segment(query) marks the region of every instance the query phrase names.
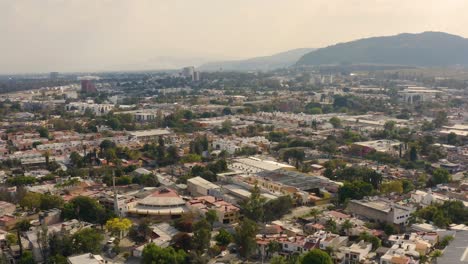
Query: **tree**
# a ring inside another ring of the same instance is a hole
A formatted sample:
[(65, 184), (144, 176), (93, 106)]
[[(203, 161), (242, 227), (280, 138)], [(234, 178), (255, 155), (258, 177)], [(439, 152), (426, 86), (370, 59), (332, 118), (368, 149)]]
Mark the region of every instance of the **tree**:
[(103, 241), (104, 237), (101, 233), (94, 229), (90, 228), (85, 228), (80, 230), (72, 235), (71, 240), (72, 238), (72, 243), (73, 249), (75, 253), (96, 253), (100, 252), (101, 248), (100, 243)]
[(274, 199), (270, 200), (263, 205), (264, 218), (263, 220), (264, 222), (271, 221), (281, 218), (281, 217), (289, 212), (293, 206), (293, 202), (292, 198), (288, 195), (284, 196), (282, 196), (276, 199)]
[(217, 211), (212, 209), (208, 210), (205, 214), (205, 217), (209, 224), (210, 224), (212, 230), (214, 222), (216, 222), (218, 219)]
[(345, 182), (343, 186), (340, 187), (338, 192), (339, 200), (340, 202), (344, 202), (349, 199), (361, 199), (372, 194), (374, 190), (371, 184), (361, 181), (355, 181), (351, 182)]
[(393, 131), (396, 127), (396, 122), (394, 121), (387, 121), (386, 123), (385, 121), (384, 128), (387, 131)]
[(416, 146), (411, 146), (409, 156), (410, 156), (410, 160), (414, 162), (415, 161), (417, 161), (418, 157), (417, 158), (418, 154), (417, 151)]
[(170, 247), (162, 248), (158, 246), (153, 243), (150, 243), (144, 247), (142, 254), (142, 264), (182, 264), (186, 263), (187, 255), (182, 249), (177, 251), (173, 249), (175, 248)]
[(283, 160), (287, 162), (290, 159), (294, 160), (296, 168), (299, 168), (299, 166), (303, 161), (305, 157), (305, 155), (304, 150), (295, 148), (291, 149), (289, 149), (284, 152), (283, 155)]
[(39, 193), (28, 192), (23, 198), (19, 203), (22, 208), (26, 208), (29, 210), (34, 210), (40, 208), (41, 202), (41, 194)]
[(286, 258), (282, 256), (274, 256), (274, 257), (270, 259), (270, 264), (288, 264), (288, 262)]
[(433, 185), (441, 184), (443, 183), (447, 183), (451, 181), (451, 177), (450, 173), (446, 170), (442, 168), (438, 168), (433, 172), (432, 176), (431, 181)]
[(399, 193), (399, 194), (403, 193), (403, 185), (401, 181), (392, 181), (388, 182), (382, 183), (381, 188), (381, 192), (386, 194), (391, 193)]
[(49, 138), (49, 132), (47, 128), (45, 127), (38, 127), (36, 131), (38, 132), (41, 138)]
[(319, 249), (313, 249), (302, 256), (299, 262), (299, 263), (304, 264), (333, 264), (333, 262), (331, 258), (326, 252)]
[(194, 224), (193, 229), (194, 229), (193, 242), (194, 249), (198, 251), (199, 253), (203, 253), (205, 250), (209, 248), (211, 237), (211, 227), (207, 220), (204, 218)]
[(448, 123), (447, 113), (443, 111), (440, 111), (436, 113), (436, 116), (434, 120), (433, 121), (435, 127), (440, 127)]
[(75, 151), (70, 154), (69, 159), (71, 163), (73, 166), (78, 168), (83, 167), (83, 158)]
[(341, 120), (337, 117), (332, 117), (329, 121), (335, 129), (336, 128), (340, 128), (341, 126)]
[(102, 218), (105, 214), (105, 209), (95, 200), (89, 197), (85, 196), (77, 196), (64, 205), (63, 214), (65, 219), (71, 219), (76, 218), (80, 220), (92, 223), (102, 223), (104, 219)]
[(46, 195), (41, 195), (40, 200), (40, 209), (43, 210), (47, 210), (55, 208), (62, 208), (64, 203), (64, 200), (59, 196), (55, 195), (45, 194)]
[(434, 263), (437, 263), (437, 258), (441, 257), (443, 254), (444, 253), (440, 250), (434, 250), (430, 255), (430, 256), (434, 261)]
[(446, 235), (448, 236), (444, 236), (440, 242), (439, 240), (439, 248), (443, 249), (448, 246), (450, 242), (454, 240), (454, 237), (450, 235)]
[(21, 254), (20, 253), (20, 258), (18, 262), (18, 264), (35, 264), (34, 258), (32, 252), (30, 251), (26, 251)]
[(337, 225), (335, 221), (331, 218), (326, 221), (325, 226), (326, 231), (328, 231), (333, 233), (337, 233)]
[(136, 226), (132, 226), (129, 232), (129, 235), (130, 239), (137, 243), (146, 242), (148, 238), (152, 231), (150, 227), (149, 228), (149, 223), (150, 223), (148, 219), (144, 219)]
[(347, 219), (342, 223), (341, 227), (343, 231), (344, 229), (345, 234), (348, 235), (349, 235), (349, 231), (353, 226), (353, 225), (349, 219)]
[(251, 191), (251, 194), (249, 199), (246, 201), (242, 202), (240, 206), (241, 206), (242, 213), (248, 218), (253, 220), (254, 221), (259, 221), (263, 220), (264, 214), (264, 210), (263, 206), (264, 206), (266, 200), (265, 198), (261, 196), (260, 189), (256, 183), (254, 187)]
[(270, 256), (280, 251), (281, 249), (281, 244), (279, 242), (275, 241), (270, 241), (267, 246), (267, 252), (269, 256)]
[(104, 139), (106, 140), (103, 140), (99, 146), (100, 148), (100, 152), (102, 152), (107, 149), (115, 148), (116, 146), (116, 144), (112, 141), (108, 139)]
[(317, 222), (317, 221), (318, 215), (319, 217), (322, 213), (322, 211), (320, 211), (320, 210), (316, 208), (312, 208), (309, 212), (309, 215), (314, 218), (314, 221)]
[(452, 145), (457, 145), (458, 143), (458, 139), (456, 134), (452, 132), (447, 135), (447, 144)]
[(109, 219), (106, 223), (106, 228), (114, 235), (118, 235), (120, 239), (121, 238), (122, 238), (124, 233), (130, 229), (132, 225), (132, 223), (129, 219), (125, 218), (111, 218), (113, 219)]
[(182, 162), (180, 163), (187, 163), (200, 162), (202, 161), (202, 157), (201, 156), (197, 154), (191, 153), (192, 154), (188, 154), (182, 157), (180, 161)]
[(216, 241), (218, 246), (225, 247), (230, 244), (233, 240), (233, 237), (229, 232), (222, 228), (221, 228), (218, 233), (215, 237), (215, 241)]
[(372, 235), (366, 232), (362, 232), (364, 233), (361, 233), (358, 239), (372, 244), (372, 249), (375, 250), (381, 246), (381, 242), (380, 239), (375, 236)]
[(19, 221), (15, 224), (15, 228), (17, 231), (17, 239), (20, 250), (20, 255), (23, 255), (23, 249), (21, 237), (21, 233), (28, 231), (31, 226), (30, 221), (25, 219)]
[(235, 228), (235, 232), (234, 239), (239, 248), (239, 254), (243, 257), (249, 257), (256, 247), (255, 237), (257, 233), (258, 229), (257, 224), (253, 221), (245, 217), (240, 224)]

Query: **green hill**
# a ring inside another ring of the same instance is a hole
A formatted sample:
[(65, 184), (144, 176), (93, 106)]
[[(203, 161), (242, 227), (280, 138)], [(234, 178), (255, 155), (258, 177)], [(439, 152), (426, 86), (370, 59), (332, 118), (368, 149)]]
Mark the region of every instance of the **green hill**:
[(317, 65), (356, 64), (373, 64), (396, 65), (425, 66), (429, 67), (434, 66), (468, 65), (468, 39), (458, 36), (440, 32), (425, 32), (417, 34), (410, 34), (406, 33), (393, 36), (368, 38), (334, 45), (308, 53), (301, 57), (296, 64), (298, 66)]

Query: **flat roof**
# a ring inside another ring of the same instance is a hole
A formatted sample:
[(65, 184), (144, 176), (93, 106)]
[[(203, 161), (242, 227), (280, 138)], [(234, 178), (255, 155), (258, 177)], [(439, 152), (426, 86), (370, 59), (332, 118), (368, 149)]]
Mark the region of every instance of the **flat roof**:
[(133, 131), (129, 132), (129, 135), (137, 137), (153, 136), (166, 135), (171, 134), (171, 131), (170, 131), (166, 129), (153, 129), (149, 130)]
[(197, 176), (198, 177), (191, 178), (187, 180), (188, 183), (192, 183), (193, 184), (202, 186), (208, 189), (213, 189), (220, 188), (219, 186), (209, 181), (208, 181), (201, 177)]

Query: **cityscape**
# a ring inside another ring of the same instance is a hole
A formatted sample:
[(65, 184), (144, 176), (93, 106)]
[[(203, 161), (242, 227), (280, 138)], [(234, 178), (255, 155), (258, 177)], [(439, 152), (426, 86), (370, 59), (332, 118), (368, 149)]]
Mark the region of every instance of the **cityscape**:
[[(301, 37), (279, 52), (268, 52), (282, 45), (265, 43), (257, 50), (257, 43), (244, 53), (240, 43), (225, 46), (226, 55), (209, 57), (171, 53), (169, 49), (140, 63), (122, 59), (117, 65), (118, 52), (111, 52), (122, 43), (108, 49), (116, 61), (92, 52), (94, 43), (86, 43), (87, 53), (64, 54), (59, 47), (56, 54), (31, 55), (29, 65), (22, 56), (24, 44), (6, 43), (4, 62), (0, 62), (0, 263), (19, 264), (49, 263), (90, 264), (119, 263), (168, 264), (216, 264), (253, 263), (290, 264), (381, 264), (468, 263), (468, 38), (468, 34), (443, 22), (424, 25), (409, 20), (388, 28), (350, 28), (363, 36), (346, 35), (347, 40), (339, 39), (335, 26), (330, 26), (330, 35)], [(214, 21), (205, 29), (197, 27), (203, 38), (228, 20), (240, 10), (258, 10), (260, 19), (271, 14), (272, 30), (278, 30), (277, 43), (286, 43), (279, 33), (295, 27), (277, 28), (272, 17), (279, 14), (299, 24), (310, 14), (305, 10), (321, 3), (334, 15), (333, 1), (314, 1), (299, 3), (272, 3), (269, 10), (264, 1), (239, 2), (239, 7), (225, 18), (212, 14)], [(159, 7), (156, 14), (181, 17), (187, 14), (181, 5), (156, 0), (145, 4), (122, 1), (103, 1), (92, 8), (77, 1), (72, 7), (89, 8), (91, 17), (108, 7), (129, 15), (121, 20), (142, 16), (152, 23), (158, 20), (142, 10)], [(24, 30), (22, 12), (38, 6), (34, 1), (4, 3), (0, 2), (0, 17), (6, 13), (5, 23), (18, 22), (17, 29)], [(253, 28), (244, 28), (242, 22), (212, 38), (234, 39), (265, 24), (247, 17)], [(444, 3), (432, 5), (446, 7), (447, 20), (463, 19), (468, 3)], [(219, 11), (234, 5), (201, 1), (196, 17), (205, 22), (206, 7)], [(400, 15), (387, 1), (376, 1), (371, 9), (389, 17)], [(75, 63), (71, 56), (89, 56), (103, 62)], [(60, 29), (46, 19), (39, 29), (57, 33)], [(51, 12), (68, 2), (45, 0)], [(211, 48), (194, 39), (192, 47), (208, 52)], [(184, 20), (170, 29), (181, 34), (187, 27)], [(126, 43), (130, 57), (133, 47), (143, 51), (142, 43)], [(420, 8), (404, 1), (394, 1), (411, 11)], [(367, 14), (367, 6), (351, 6), (353, 12)], [(169, 47), (191, 46), (174, 38)], [(438, 18), (425, 7), (421, 10), (431, 21)], [(97, 29), (116, 30), (99, 23)], [(148, 37), (156, 48), (163, 45)], [(168, 32), (159, 28), (162, 37)]]

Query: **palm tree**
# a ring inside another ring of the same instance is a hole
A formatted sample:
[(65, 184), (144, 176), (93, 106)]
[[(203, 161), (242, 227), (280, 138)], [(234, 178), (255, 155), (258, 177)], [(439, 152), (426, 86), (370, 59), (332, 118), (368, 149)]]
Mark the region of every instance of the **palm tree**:
[(30, 222), (27, 220), (25, 219), (20, 221), (15, 224), (15, 227), (17, 231), (18, 244), (20, 249), (20, 256), (22, 256), (23, 252), (23, 248), (21, 238), (21, 233), (28, 231), (31, 226)]

